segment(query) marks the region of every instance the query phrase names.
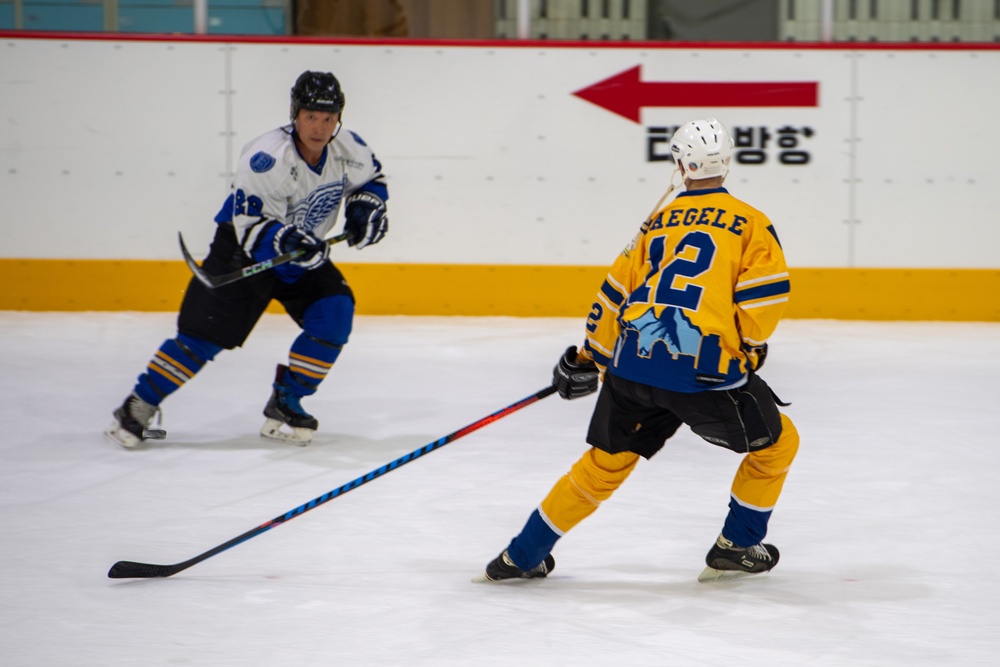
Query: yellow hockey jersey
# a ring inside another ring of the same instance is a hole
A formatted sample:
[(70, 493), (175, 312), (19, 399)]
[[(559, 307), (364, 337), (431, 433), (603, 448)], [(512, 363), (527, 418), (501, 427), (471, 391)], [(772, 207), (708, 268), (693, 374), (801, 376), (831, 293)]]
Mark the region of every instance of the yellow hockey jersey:
[(784, 255), (772, 224), (764, 214), (729, 194), (725, 188), (685, 191), (664, 208), (653, 214), (613, 264), (589, 315), (583, 356), (590, 356), (603, 372), (670, 391), (691, 392), (739, 386), (757, 362), (755, 348), (765, 343), (775, 329), (787, 305), (791, 285)]

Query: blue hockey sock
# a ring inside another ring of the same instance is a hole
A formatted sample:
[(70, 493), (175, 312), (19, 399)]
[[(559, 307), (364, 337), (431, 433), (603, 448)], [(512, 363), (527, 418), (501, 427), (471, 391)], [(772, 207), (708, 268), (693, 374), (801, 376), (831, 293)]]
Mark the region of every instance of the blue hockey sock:
[(313, 394), (332, 368), (343, 347), (347, 343), (352, 327), (354, 307), (352, 298), (343, 294), (318, 300), (307, 309), (303, 319), (303, 331), (292, 344), (289, 354), (289, 372), (285, 376), (285, 383), (294, 394), (301, 397)]
[(155, 406), (159, 405), (166, 397), (181, 387), (199, 371), (207, 362), (212, 360), (222, 348), (206, 341), (180, 333), (176, 338), (166, 340), (149, 362), (146, 372), (140, 375), (133, 391), (145, 402)]
[(561, 535), (553, 530), (542, 516), (540, 510), (536, 509), (531, 514), (521, 532), (511, 542), (507, 549), (509, 557), (518, 568), (527, 571), (541, 563), (548, 556)]
[(312, 395), (329, 372), (340, 353), (341, 347), (332, 345), (324, 341), (315, 339), (303, 332), (294, 342), (289, 352), (289, 373), (285, 374), (284, 382), (294, 394), (300, 397)]
[(731, 497), (729, 505), (729, 511), (721, 534), (735, 545), (743, 547), (748, 547), (759, 543), (764, 539), (771, 514), (771, 510), (758, 510), (741, 505), (736, 499)]

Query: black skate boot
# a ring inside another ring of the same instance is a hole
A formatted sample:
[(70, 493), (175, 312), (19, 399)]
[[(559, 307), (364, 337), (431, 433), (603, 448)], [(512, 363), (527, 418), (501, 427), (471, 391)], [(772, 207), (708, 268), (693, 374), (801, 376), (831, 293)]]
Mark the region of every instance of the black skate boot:
[(318, 428), (318, 420), (303, 410), (298, 396), (294, 395), (284, 381), (288, 368), (284, 365), (278, 365), (272, 394), (263, 411), (266, 421), (261, 431), (261, 435), (267, 438), (298, 444), (304, 446), (310, 442), (314, 433)]
[(554, 569), (555, 563), (554, 559), (550, 554), (538, 565), (526, 571), (521, 569), (513, 563), (508, 554), (507, 549), (488, 564), (483, 576), (475, 580), (481, 582), (497, 582), (506, 580), (544, 578)]
[(146, 402), (133, 392), (125, 400), (121, 406), (113, 412), (114, 420), (105, 431), (106, 438), (123, 447), (130, 449), (147, 439), (164, 439), (167, 433), (161, 429), (150, 429), (149, 426), (154, 416), (160, 416), (160, 409)]
[(707, 566), (698, 578), (699, 582), (737, 578), (769, 571), (776, 565), (779, 559), (778, 549), (772, 545), (759, 543), (745, 548), (736, 546), (720, 534), (716, 542), (707, 554), (706, 559)]

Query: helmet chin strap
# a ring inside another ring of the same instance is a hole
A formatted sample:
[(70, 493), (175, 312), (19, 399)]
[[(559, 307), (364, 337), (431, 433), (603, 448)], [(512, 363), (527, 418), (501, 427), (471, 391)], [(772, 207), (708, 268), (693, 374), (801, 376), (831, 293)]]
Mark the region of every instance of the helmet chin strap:
[[(328, 142), (328, 144), (334, 140), (337, 136), (343, 127), (342, 120), (338, 120), (337, 126), (335, 128)], [(342, 117), (342, 111), (341, 113), (341, 119)]]

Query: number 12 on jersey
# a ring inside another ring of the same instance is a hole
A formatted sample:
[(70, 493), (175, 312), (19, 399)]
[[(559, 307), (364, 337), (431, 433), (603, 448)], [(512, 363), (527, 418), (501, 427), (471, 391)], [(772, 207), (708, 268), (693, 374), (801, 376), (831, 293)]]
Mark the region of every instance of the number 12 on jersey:
[(698, 311), (704, 289), (700, 285), (688, 284), (681, 289), (674, 286), (675, 278), (697, 278), (710, 270), (717, 250), (716, 242), (709, 233), (701, 231), (693, 231), (686, 234), (678, 243), (675, 249), (673, 259), (661, 268), (664, 258), (667, 235), (656, 236), (650, 241), (649, 250), (650, 272), (645, 284), (637, 289), (629, 299), (630, 303), (650, 303), (650, 280), (659, 273), (652, 305), (659, 306), (672, 306), (692, 311)]

